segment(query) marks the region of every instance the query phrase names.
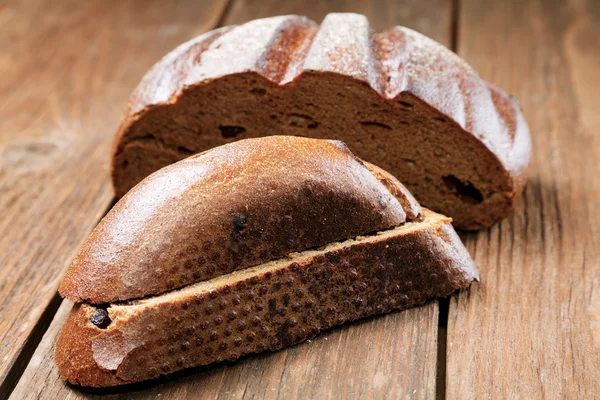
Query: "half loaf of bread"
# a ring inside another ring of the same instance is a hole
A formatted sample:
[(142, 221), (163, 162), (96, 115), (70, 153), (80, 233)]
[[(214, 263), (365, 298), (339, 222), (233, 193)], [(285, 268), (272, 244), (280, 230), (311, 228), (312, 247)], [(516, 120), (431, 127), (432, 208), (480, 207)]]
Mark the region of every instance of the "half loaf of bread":
[(266, 350), (276, 350), (306, 340), (335, 325), (369, 316), (418, 305), (436, 296), (445, 296), (477, 279), (477, 271), (448, 218), (422, 208), (396, 179), (376, 166), (360, 161), (341, 142), (281, 136), (239, 141), (187, 159), (156, 172), (127, 194), (100, 223), (68, 270), (59, 292), (76, 303), (60, 335), (56, 349), (56, 360), (61, 376), (70, 383), (86, 386), (112, 386), (150, 379), (192, 366), (204, 365)]
[(329, 14), (320, 25), (301, 16), (285, 16), (262, 19), (209, 32), (182, 45), (166, 56), (149, 71), (131, 97), (129, 108), (115, 138), (112, 165), (112, 178), (117, 195), (121, 196), (152, 172), (195, 153), (239, 139), (280, 134), (343, 140), (358, 156), (381, 167), (402, 181), (423, 205), (453, 218), (458, 228), (473, 229), (490, 226), (511, 212), (524, 187), (531, 146), (528, 128), (516, 100), (498, 88), (482, 80), (474, 70), (452, 52), (434, 41), (407, 28), (397, 27), (379, 33), (373, 32), (365, 16), (354, 14)]

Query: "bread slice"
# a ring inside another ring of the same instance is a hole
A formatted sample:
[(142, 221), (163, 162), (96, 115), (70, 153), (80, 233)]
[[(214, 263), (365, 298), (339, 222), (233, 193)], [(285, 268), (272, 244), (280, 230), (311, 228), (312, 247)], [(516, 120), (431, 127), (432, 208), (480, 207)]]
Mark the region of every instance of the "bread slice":
[(459, 228), (474, 229), (490, 226), (511, 212), (523, 189), (531, 147), (528, 128), (516, 99), (497, 88), (483, 81), (474, 70), (452, 52), (430, 39), (406, 28), (396, 27), (379, 33), (373, 32), (364, 16), (355, 14), (329, 14), (320, 25), (304, 17), (286, 16), (257, 20), (235, 27), (226, 27), (205, 34), (175, 49), (149, 71), (133, 94), (125, 117), (116, 135), (112, 163), (112, 178), (117, 196), (122, 196), (145, 177), (162, 167), (207, 149), (244, 138), (272, 135), (293, 135), (344, 140), (356, 155), (381, 167), (401, 180), (424, 206), (451, 216)]
[(119, 201), (95, 229), (67, 270), (59, 289), (61, 295), (74, 302), (104, 303), (141, 297), (160, 293), (285, 256), (290, 253), (317, 247), (363, 234), (387, 229), (419, 216), (421, 207), (403, 185), (385, 171), (358, 159), (340, 142), (285, 136), (275, 136), (235, 142), (189, 158), (159, 171), (146, 179)]
[(227, 360), (233, 361), (244, 355), (269, 350), (275, 350), (295, 344), (317, 335), (320, 331), (348, 321), (418, 305), (435, 296), (445, 296), (477, 279), (477, 272), (467, 252), (451, 226), (448, 218), (425, 209), (420, 218), (389, 230), (328, 245), (322, 248), (293, 254), (281, 259), (224, 275), (157, 296), (99, 307), (81, 303), (74, 307), (59, 337), (56, 349), (56, 361), (62, 378), (73, 384), (98, 387), (124, 384), (150, 379), (185, 368)]
[(56, 360), (62, 378), (72, 383), (87, 386), (111, 386), (149, 379), (181, 369), (225, 360), (235, 360), (242, 355), (289, 346), (316, 335), (320, 330), (359, 318), (411, 307), (437, 296), (445, 296), (477, 279), (477, 270), (446, 217), (422, 208), (398, 180), (380, 168), (355, 157), (342, 142), (286, 136), (275, 136), (237, 141), (189, 158), (152, 174), (128, 193), (98, 225), (69, 268), (60, 287), (60, 294), (77, 303), (58, 338)]

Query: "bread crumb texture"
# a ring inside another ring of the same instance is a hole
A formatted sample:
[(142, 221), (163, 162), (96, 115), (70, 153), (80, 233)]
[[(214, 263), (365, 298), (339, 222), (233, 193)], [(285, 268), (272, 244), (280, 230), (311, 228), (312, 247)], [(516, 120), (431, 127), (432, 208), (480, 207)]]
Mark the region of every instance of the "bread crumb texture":
[(152, 172), (191, 155), (235, 140), (270, 135), (292, 135), (343, 140), (356, 155), (382, 168), (401, 180), (423, 205), (452, 217), (459, 228), (476, 229), (491, 226), (511, 212), (524, 187), (531, 148), (529, 131), (517, 101), (502, 90), (482, 80), (476, 72), (454, 53), (438, 43), (408, 28), (395, 27), (382, 32), (373, 31), (365, 17), (357, 14), (330, 14), (319, 24), (301, 16), (285, 16), (262, 19), (209, 32), (175, 49), (150, 70), (132, 95), (129, 108), (115, 138), (111, 177), (119, 198)]

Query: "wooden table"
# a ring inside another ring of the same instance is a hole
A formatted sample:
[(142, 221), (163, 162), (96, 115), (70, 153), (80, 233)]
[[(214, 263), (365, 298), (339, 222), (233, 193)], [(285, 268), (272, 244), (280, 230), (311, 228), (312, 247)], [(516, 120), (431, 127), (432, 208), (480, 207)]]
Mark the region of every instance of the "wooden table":
[[(600, 397), (600, 1), (593, 0), (544, 1), (494, 0), (383, 0), (293, 1), (207, 0), (149, 1), (7, 0), (0, 5), (0, 398), (158, 398), (371, 398), (563, 398), (580, 399)], [(124, 389), (82, 392), (60, 382), (53, 361), (54, 340), (72, 305), (57, 297), (56, 287), (67, 262), (114, 201), (107, 172), (110, 143), (131, 91), (151, 64), (178, 44), (215, 27), (272, 15), (298, 13), (319, 20), (329, 11), (352, 11), (366, 14), (377, 30), (398, 24), (411, 27), (454, 49), (485, 77), (519, 98), (534, 137), (531, 173), (523, 198), (514, 214), (491, 229), (461, 235), (482, 272), (482, 282), (444, 301), (334, 329), (291, 349), (246, 358), (237, 363), (192, 370), (167, 379)]]

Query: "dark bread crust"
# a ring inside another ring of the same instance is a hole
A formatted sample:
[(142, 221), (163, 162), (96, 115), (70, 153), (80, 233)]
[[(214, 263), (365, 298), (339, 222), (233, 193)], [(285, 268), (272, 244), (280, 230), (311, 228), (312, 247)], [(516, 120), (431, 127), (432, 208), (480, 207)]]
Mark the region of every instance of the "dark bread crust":
[(418, 305), (433, 297), (448, 295), (457, 289), (467, 287), (478, 275), (468, 253), (450, 225), (450, 219), (426, 210), (421, 218), (386, 232), (330, 245), (320, 250), (311, 250), (253, 268), (236, 272), (156, 297), (109, 306), (108, 312), (112, 321), (105, 330), (98, 328), (89, 321), (96, 308), (87, 304), (75, 306), (59, 337), (56, 349), (56, 359), (61, 377), (71, 383), (86, 386), (111, 386), (151, 379), (185, 368), (227, 360), (233, 361), (246, 354), (278, 349), (295, 344), (317, 335), (320, 331), (345, 322)]
[(99, 368), (91, 351), (93, 338), (98, 335), (100, 329), (91, 323), (91, 319), (96, 309), (86, 304), (75, 304), (60, 333), (55, 351), (55, 358), (61, 377), (71, 383), (76, 385), (100, 387), (113, 386), (128, 383), (119, 379), (110, 371)]
[(240, 141), (216, 148), (162, 169), (146, 179), (119, 201), (95, 229), (69, 267), (60, 286), (61, 295), (75, 302), (104, 303), (153, 295), (283, 257), (289, 253), (316, 247), (362, 234), (388, 229), (406, 221), (405, 207), (413, 220), (420, 212), (420, 206), (397, 180), (374, 166), (367, 167), (340, 142), (285, 136), (263, 138)]
[(422, 207), (404, 185), (393, 176), (386, 171), (370, 163), (363, 161), (363, 163), (368, 170), (382, 183), (386, 186), (392, 195), (398, 199), (406, 215), (406, 220), (412, 220), (418, 218), (422, 212)]
[(129, 108), (115, 139), (112, 166), (112, 178), (117, 196), (121, 196), (151, 172), (200, 151), (242, 138), (279, 134), (290, 134), (344, 140), (359, 157), (376, 164), (400, 179), (424, 205), (452, 217), (459, 228), (474, 229), (490, 226), (511, 212), (524, 187), (531, 148), (528, 128), (516, 99), (485, 82), (462, 60), (443, 46), (407, 28), (398, 27), (379, 33), (372, 32), (365, 17), (354, 14), (330, 14), (320, 26), (304, 17), (292, 16), (268, 18), (210, 32), (179, 47), (150, 70), (132, 96)]

